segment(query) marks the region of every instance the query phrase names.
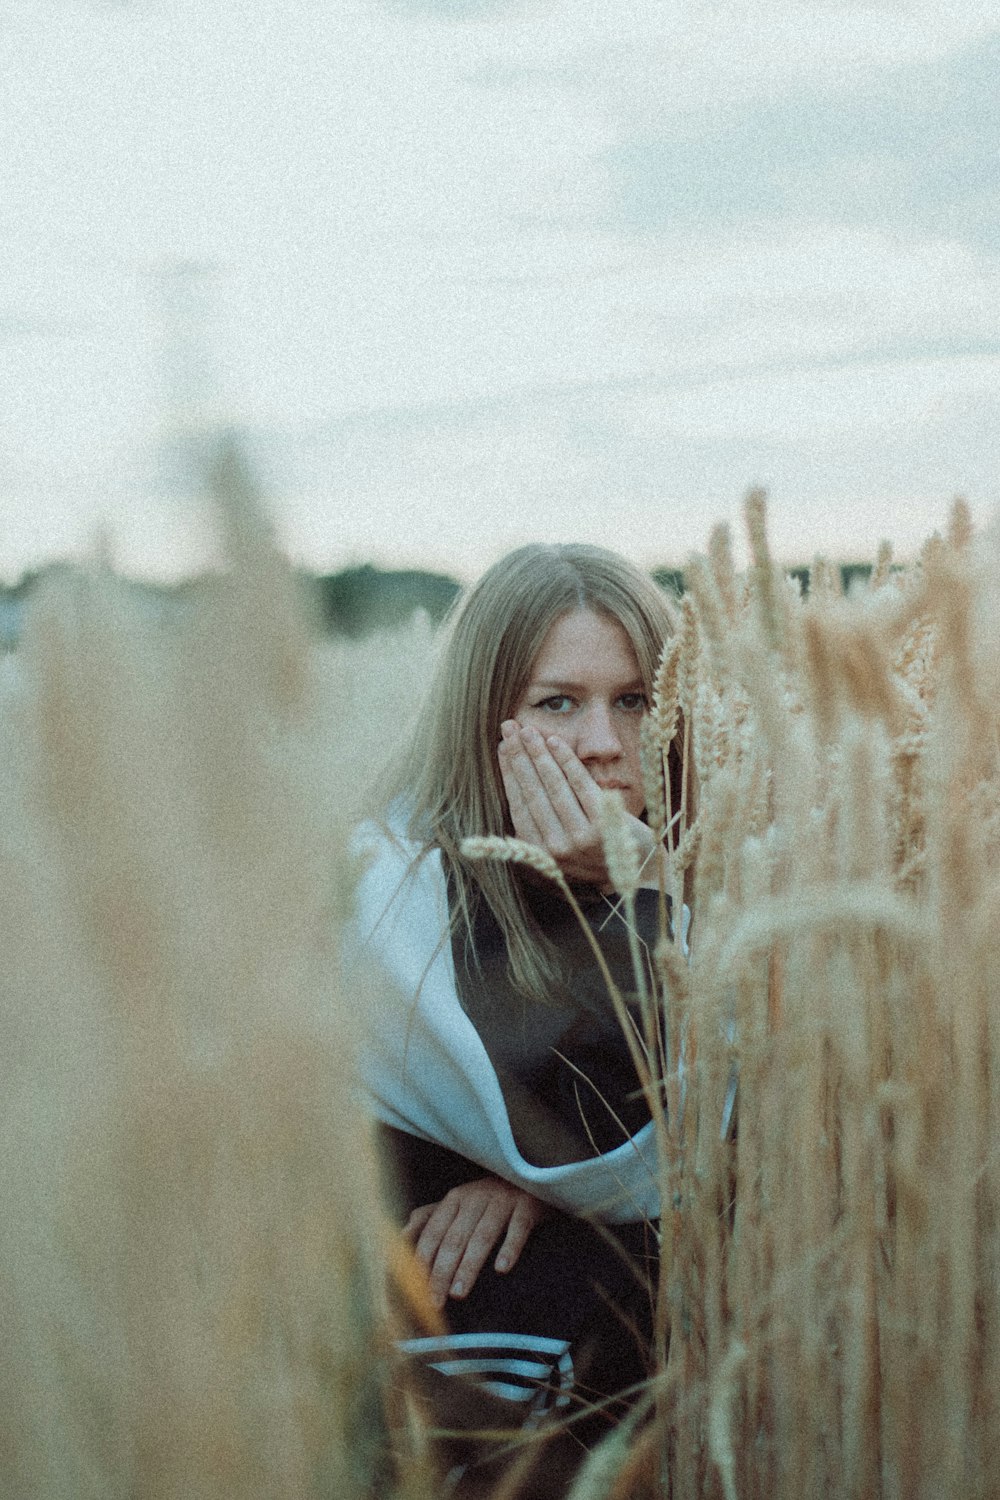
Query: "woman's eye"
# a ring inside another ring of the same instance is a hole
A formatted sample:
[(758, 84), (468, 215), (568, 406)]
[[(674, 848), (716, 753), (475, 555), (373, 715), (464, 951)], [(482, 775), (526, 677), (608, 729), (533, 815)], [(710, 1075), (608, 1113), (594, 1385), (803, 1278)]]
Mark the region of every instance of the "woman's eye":
[(536, 706), (547, 710), (554, 713), (565, 713), (569, 711), (572, 706), (572, 699), (567, 695), (555, 695), (543, 700)]
[(645, 712), (648, 706), (646, 696), (640, 692), (622, 694), (618, 701), (623, 710), (628, 713), (640, 714)]

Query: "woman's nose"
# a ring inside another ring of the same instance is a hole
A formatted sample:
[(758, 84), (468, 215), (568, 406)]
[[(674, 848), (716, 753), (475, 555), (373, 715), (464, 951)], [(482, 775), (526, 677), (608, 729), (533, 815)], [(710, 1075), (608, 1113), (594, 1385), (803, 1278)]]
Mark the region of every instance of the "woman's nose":
[(576, 747), (576, 754), (581, 761), (616, 758), (622, 751), (622, 743), (615, 726), (611, 709), (607, 704), (590, 705), (585, 711), (580, 721)]

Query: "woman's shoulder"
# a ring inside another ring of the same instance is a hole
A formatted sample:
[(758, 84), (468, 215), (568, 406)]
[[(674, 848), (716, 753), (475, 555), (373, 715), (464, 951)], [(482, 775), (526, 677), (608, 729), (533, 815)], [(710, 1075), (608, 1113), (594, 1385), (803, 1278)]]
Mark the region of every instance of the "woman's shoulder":
[(380, 817), (369, 816), (355, 826), (351, 835), (351, 852), (357, 856), (381, 857), (395, 854), (401, 857), (415, 857), (417, 850), (417, 843), (409, 836), (406, 823), (397, 817), (385, 815)]
[(350, 842), (351, 855), (360, 862), (363, 872), (375, 865), (411, 870), (415, 869), (429, 856), (432, 862), (439, 853), (431, 840), (417, 838), (407, 808), (393, 805), (380, 816), (369, 816), (354, 827)]
[(385, 817), (367, 819), (355, 827), (351, 840), (351, 852), (356, 862), (355, 919), (362, 931), (369, 931), (391, 919), (392, 925), (410, 915), (425, 917), (431, 906), (437, 911), (444, 882), (439, 849), (414, 837), (403, 812), (391, 809)]

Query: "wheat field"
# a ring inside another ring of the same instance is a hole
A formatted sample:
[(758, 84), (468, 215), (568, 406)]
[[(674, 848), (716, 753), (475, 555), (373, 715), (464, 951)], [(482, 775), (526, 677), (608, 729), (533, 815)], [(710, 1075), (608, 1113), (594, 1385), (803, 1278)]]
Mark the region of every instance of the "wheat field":
[[(41, 589), (0, 684), (0, 843), (6, 1075), (2, 1099), (0, 1495), (16, 1500), (220, 1500), (224, 1497), (424, 1497), (438, 1494), (431, 1435), (393, 1362), (389, 1280), (413, 1280), (382, 1218), (371, 1140), (352, 1086), (358, 1027), (379, 997), (346, 992), (337, 974), (338, 932), (351, 897), (347, 838), (371, 782), (416, 711), (436, 650), (428, 625), (367, 642), (317, 642), (235, 449), (216, 466), (214, 508), (229, 565), (219, 589), (167, 625), (142, 618), (116, 575), (100, 564)], [(1000, 557), (996, 535), (974, 536), (962, 503), (912, 566), (895, 568), (885, 548), (865, 589), (842, 598), (834, 570), (818, 560), (805, 598), (768, 556), (763, 496), (745, 506), (752, 567), (738, 577), (725, 528), (689, 563), (677, 634), (662, 663), (647, 749), (652, 811), (666, 743), (682, 737), (685, 814), (667, 830), (670, 893), (692, 907), (689, 963), (665, 938), (647, 992), (644, 1066), (659, 1131), (663, 1209), (657, 1355), (643, 1417), (593, 1456), (577, 1478), (577, 1497), (920, 1497), (1000, 1495), (1000, 1172), (992, 1142), (998, 1128)]]

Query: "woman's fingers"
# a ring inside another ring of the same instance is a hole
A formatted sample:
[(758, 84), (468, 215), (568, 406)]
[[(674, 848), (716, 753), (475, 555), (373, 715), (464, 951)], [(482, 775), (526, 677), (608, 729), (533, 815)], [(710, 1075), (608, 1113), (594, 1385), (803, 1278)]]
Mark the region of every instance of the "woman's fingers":
[(443, 1307), (450, 1291), (459, 1265), (482, 1213), (482, 1205), (463, 1201), (453, 1190), (435, 1207), (416, 1244), (417, 1257), (428, 1267), (431, 1302), (438, 1308)]
[(436, 1307), (443, 1307), (451, 1278), (449, 1261), (453, 1270), (461, 1254), (453, 1255), (454, 1235), (450, 1241), (447, 1240), (462, 1206), (448, 1194), (441, 1202), (416, 1209), (407, 1224), (407, 1233), (417, 1236), (414, 1248), (417, 1256), (429, 1270), (431, 1300)]
[[(565, 877), (603, 886), (607, 879), (600, 813), (601, 790), (590, 772), (568, 744), (557, 735), (544, 737), (530, 725), (523, 729), (514, 721), (505, 721), (499, 753), (499, 763), (516, 836), (543, 847), (557, 860)], [(638, 818), (631, 816), (629, 820), (642, 864), (642, 882), (656, 886), (655, 842), (651, 830)]]
[(540, 844), (558, 857), (580, 842), (592, 838), (591, 824), (561, 769), (540, 734), (532, 728), (508, 730), (505, 725), (505, 738), (500, 747), (500, 760), (515, 830), (520, 824), (533, 830), (532, 841)]
[[(558, 823), (569, 839), (576, 841), (592, 832), (593, 824), (564, 768), (556, 760), (550, 747), (536, 729), (528, 728), (522, 732), (522, 738), (539, 783), (547, 800), (547, 805), (554, 813)], [(573, 756), (584, 778), (593, 785), (592, 778), (579, 761)]]
[(481, 1178), (454, 1188), (439, 1203), (416, 1208), (407, 1223), (407, 1234), (417, 1236), (415, 1250), (418, 1257), (428, 1268), (430, 1300), (440, 1309), (449, 1295), (460, 1298), (468, 1295), (497, 1242), (503, 1240), (498, 1257), (507, 1261), (496, 1269), (511, 1269), (544, 1209), (530, 1194), (496, 1178)]
[(514, 758), (518, 751), (516, 746), (506, 739), (499, 747), (499, 763), (514, 832), (517, 838), (545, 847), (544, 833), (536, 821), (514, 765)]
[(545, 1206), (530, 1194), (522, 1193), (519, 1201), (510, 1218), (506, 1235), (496, 1258), (495, 1267), (498, 1272), (505, 1273), (511, 1270), (517, 1262), (528, 1240), (533, 1229), (545, 1214)]
[(469, 1235), (464, 1251), (452, 1276), (448, 1293), (454, 1298), (462, 1298), (468, 1295), (507, 1224), (511, 1210), (509, 1202), (491, 1201)]
[[(567, 743), (557, 736), (548, 736), (547, 742), (553, 757), (562, 770), (585, 812), (597, 824), (600, 819), (600, 789), (590, 773)], [(651, 861), (657, 847), (656, 840), (649, 826), (636, 816), (628, 814), (628, 822), (644, 866)]]
[(416, 1241), (419, 1237), (431, 1216), (434, 1212), (437, 1205), (429, 1204), (414, 1209), (410, 1216), (404, 1229), (404, 1235)]
[[(500, 748), (500, 762), (516, 834), (545, 848), (556, 860), (566, 878), (602, 885), (607, 875), (599, 818), (600, 792), (588, 770), (565, 743), (558, 740), (555, 749), (531, 726), (522, 730), (513, 720), (503, 726), (504, 740)], [(566, 765), (556, 759), (557, 752)]]
[[(549, 841), (545, 846), (557, 857), (566, 876), (601, 883), (607, 875), (601, 830), (601, 790), (588, 769), (565, 741), (556, 735), (545, 736), (546, 757), (542, 757), (535, 748), (532, 759), (539, 778), (549, 795), (550, 804), (561, 814), (564, 808), (569, 810), (560, 821), (569, 838), (567, 845), (556, 847)], [(629, 814), (628, 821), (639, 854), (642, 874), (641, 883), (656, 887), (658, 883), (657, 846), (652, 830), (639, 818)], [(531, 731), (524, 731), (529, 746)], [(560, 793), (559, 777), (565, 790)]]
[(560, 770), (586, 816), (594, 823), (598, 822), (600, 811), (600, 790), (591, 774), (568, 744), (557, 735), (548, 736), (546, 742), (552, 758)]

